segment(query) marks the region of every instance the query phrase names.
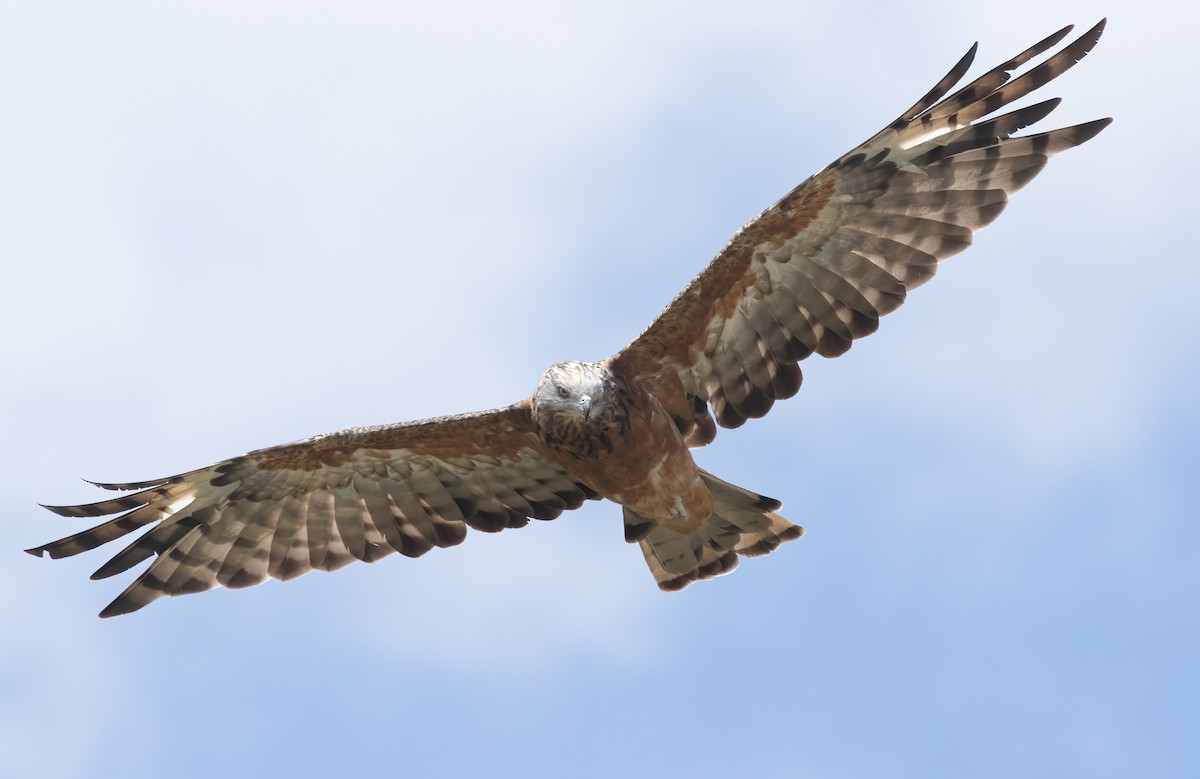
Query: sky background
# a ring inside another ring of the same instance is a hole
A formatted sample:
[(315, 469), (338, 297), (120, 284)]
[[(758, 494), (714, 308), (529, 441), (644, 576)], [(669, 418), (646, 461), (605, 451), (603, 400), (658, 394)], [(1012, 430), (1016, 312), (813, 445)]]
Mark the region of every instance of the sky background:
[[(0, 777), (401, 775), (876, 777), (1188, 777), (1200, 770), (1200, 527), (1195, 506), (1200, 362), (1197, 329), (1195, 5), (1146, 2), (872, 3), (512, 3), (13, 2), (0, 6), (0, 348), (3, 355), (0, 531)], [(1043, 129), (1113, 115), (1115, 124), (1083, 148), (1059, 156), (991, 228), (842, 359), (808, 361), (801, 394), (696, 455), (716, 475), (780, 499), (805, 538), (674, 596), (658, 592), (637, 548), (624, 544), (618, 508), (606, 503), (413, 560), (396, 557), (281, 584), (160, 601), (133, 616), (101, 621), (94, 615), (133, 578), (89, 582), (110, 549), (52, 563), (19, 551), (82, 528), (35, 506), (100, 499), (79, 477), (113, 482), (158, 477), (327, 430), (492, 407), (527, 396), (549, 363), (610, 355), (634, 337), (748, 218), (900, 114), (979, 39), (976, 75), (1071, 21), (1085, 28), (1107, 13), (1110, 28), (1089, 59), (1035, 96), (1067, 98)]]

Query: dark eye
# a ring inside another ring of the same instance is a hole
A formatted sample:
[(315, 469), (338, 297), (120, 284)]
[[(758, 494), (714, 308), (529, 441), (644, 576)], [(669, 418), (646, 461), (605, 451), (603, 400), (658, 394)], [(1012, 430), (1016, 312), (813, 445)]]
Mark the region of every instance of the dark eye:
[(561, 385), (557, 387), (557, 392), (560, 398), (566, 398), (570, 397), (570, 391), (565, 387)]

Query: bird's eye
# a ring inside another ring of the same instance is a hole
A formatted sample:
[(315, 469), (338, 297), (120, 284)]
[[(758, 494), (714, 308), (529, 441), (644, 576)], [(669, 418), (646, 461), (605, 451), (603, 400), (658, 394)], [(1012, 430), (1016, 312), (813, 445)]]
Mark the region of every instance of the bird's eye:
[(570, 391), (564, 386), (557, 386), (557, 392), (560, 398), (568, 398), (570, 395)]

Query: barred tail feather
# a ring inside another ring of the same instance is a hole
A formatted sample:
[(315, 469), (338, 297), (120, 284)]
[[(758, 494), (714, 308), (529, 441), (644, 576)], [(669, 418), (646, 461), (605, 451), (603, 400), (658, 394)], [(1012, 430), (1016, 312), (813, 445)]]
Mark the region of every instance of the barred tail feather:
[(642, 518), (628, 509), (623, 509), (627, 541), (639, 543), (649, 567), (660, 589), (667, 591), (681, 590), (694, 581), (708, 579), (731, 571), (738, 566), (739, 556), (753, 557), (768, 554), (784, 542), (799, 538), (804, 530), (773, 512), (782, 506), (779, 502), (728, 483), (702, 470), (701, 475), (713, 498), (714, 513), (691, 533), (683, 534)]

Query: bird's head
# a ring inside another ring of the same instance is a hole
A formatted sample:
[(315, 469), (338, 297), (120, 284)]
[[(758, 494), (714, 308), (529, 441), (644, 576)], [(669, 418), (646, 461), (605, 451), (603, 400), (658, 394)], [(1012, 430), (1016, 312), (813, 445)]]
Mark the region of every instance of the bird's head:
[(572, 361), (554, 364), (542, 375), (534, 400), (535, 409), (567, 418), (576, 418), (583, 422), (589, 420), (594, 410), (598, 413), (607, 402), (612, 391), (612, 374), (604, 364)]
[(589, 449), (597, 436), (604, 436), (619, 410), (616, 389), (611, 372), (605, 364), (573, 361), (554, 364), (543, 374), (532, 403), (534, 421), (542, 437), (549, 445), (574, 450)]

